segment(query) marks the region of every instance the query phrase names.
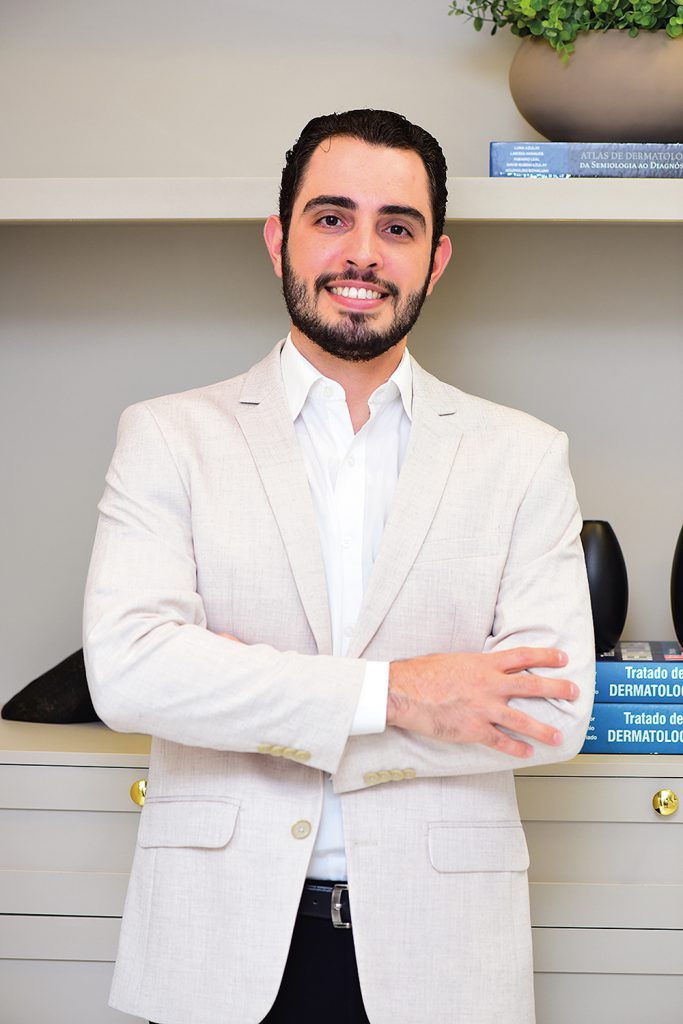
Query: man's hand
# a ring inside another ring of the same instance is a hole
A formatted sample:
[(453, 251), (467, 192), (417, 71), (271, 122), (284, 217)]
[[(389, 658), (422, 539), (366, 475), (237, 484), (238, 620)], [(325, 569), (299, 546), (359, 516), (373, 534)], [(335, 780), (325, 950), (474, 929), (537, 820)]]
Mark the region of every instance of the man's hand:
[(562, 736), (559, 731), (510, 706), (508, 702), (513, 698), (531, 698), (575, 700), (579, 695), (579, 687), (570, 680), (528, 673), (529, 669), (564, 667), (568, 655), (557, 649), (521, 647), (493, 653), (464, 653), (436, 654), (390, 663), (387, 724), (451, 743), (478, 743), (520, 758), (532, 756), (534, 750), (527, 744), (508, 735), (505, 729), (551, 746), (561, 745)]

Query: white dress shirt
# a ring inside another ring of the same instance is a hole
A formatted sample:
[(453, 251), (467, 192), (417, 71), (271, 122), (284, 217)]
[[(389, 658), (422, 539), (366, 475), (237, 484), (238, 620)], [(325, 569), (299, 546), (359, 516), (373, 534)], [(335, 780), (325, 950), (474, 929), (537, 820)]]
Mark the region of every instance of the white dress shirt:
[[(393, 375), (369, 396), (370, 418), (355, 435), (343, 389), (339, 383), (325, 377), (297, 350), (289, 335), (281, 353), (282, 374), (288, 403), (303, 456), (319, 530), (327, 585), (334, 656), (345, 656), (358, 617), (367, 583), (377, 554), (405, 454), (411, 425), (412, 371), (407, 349)], [(322, 817), (307, 875), (312, 878), (342, 880), (347, 877), (341, 804), (328, 775), (325, 779)], [(351, 735), (378, 733), (385, 730), (389, 664), (368, 661), (363, 688), (351, 729)]]

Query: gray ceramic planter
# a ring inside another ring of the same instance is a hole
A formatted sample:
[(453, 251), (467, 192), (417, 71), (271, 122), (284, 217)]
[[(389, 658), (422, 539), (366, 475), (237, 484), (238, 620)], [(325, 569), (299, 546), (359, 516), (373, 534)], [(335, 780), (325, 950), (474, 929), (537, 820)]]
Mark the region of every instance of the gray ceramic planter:
[(545, 40), (527, 37), (522, 41), (510, 68), (510, 88), (513, 99), (521, 114), (541, 134), (551, 141), (646, 142), (683, 142), (683, 36), (673, 40), (663, 31), (641, 33), (633, 39), (626, 31), (583, 32), (576, 39), (576, 50), (565, 64)]

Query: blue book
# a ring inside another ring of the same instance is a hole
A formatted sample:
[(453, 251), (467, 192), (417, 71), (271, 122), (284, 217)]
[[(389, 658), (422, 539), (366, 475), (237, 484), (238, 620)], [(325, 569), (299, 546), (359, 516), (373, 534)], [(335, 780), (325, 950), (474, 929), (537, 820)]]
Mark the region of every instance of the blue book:
[(490, 142), (490, 176), (523, 178), (538, 177), (547, 178), (590, 177), (683, 178), (683, 143), (542, 142)]
[(683, 754), (683, 708), (678, 704), (637, 704), (597, 703), (594, 707), (585, 742), (580, 753), (649, 754)]
[(602, 702), (683, 703), (683, 655), (680, 645), (673, 641), (619, 642), (613, 650), (597, 657), (596, 667), (595, 701)]

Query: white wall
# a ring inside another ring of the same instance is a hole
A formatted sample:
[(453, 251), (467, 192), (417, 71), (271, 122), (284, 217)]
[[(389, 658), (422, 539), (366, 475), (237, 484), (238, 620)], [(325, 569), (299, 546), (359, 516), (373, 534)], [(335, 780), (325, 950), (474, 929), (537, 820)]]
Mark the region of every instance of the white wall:
[[(309, 115), (359, 104), (387, 105), (404, 111), (441, 137), (452, 173), (485, 173), (488, 139), (535, 137), (517, 115), (505, 89), (513, 39), (482, 37), (446, 14), (448, 2), (290, 3), (126, 2), (6, 3), (0, 8), (0, 175), (167, 175), (278, 174), (284, 153)], [(135, 225), (12, 226), (0, 227), (0, 464), (2, 468), (0, 702), (80, 644), (80, 603), (102, 483), (120, 409), (138, 398), (209, 382), (243, 370), (287, 330), (282, 302), (255, 224)], [(676, 227), (548, 225), (451, 225), (457, 255), (413, 335), (410, 346), (423, 364), (462, 388), (526, 409), (568, 430), (583, 515), (611, 520), (625, 550), (632, 595), (626, 636), (671, 638), (667, 574), (683, 514), (682, 405), (683, 236)]]
[(479, 35), (460, 18), (448, 16), (449, 0), (347, 0), (183, 0), (3, 0), (0, 9), (0, 133), (0, 175), (39, 176), (218, 176), (279, 174), (283, 155), (309, 116), (363, 105), (397, 109), (435, 133), (445, 147), (453, 175), (486, 174), (488, 140), (530, 137), (507, 92), (507, 70), (517, 42), (509, 35)]

